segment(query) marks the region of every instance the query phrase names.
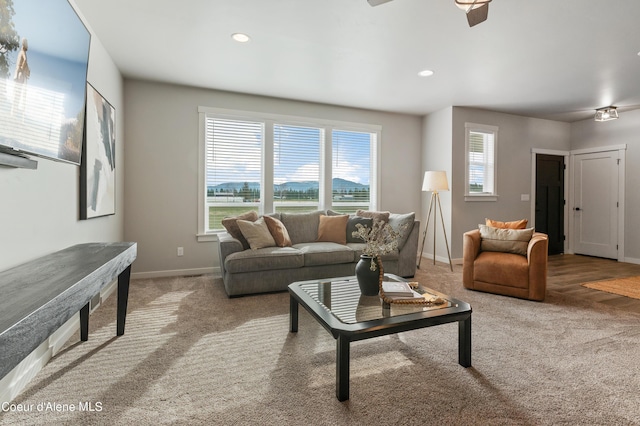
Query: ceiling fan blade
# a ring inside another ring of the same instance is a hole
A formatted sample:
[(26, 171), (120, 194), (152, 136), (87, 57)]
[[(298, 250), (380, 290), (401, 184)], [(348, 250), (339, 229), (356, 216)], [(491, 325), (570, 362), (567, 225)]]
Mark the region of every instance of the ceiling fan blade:
[(472, 27), (476, 25), (485, 21), (488, 17), (488, 13), (489, 3), (487, 2), (481, 6), (473, 9), (468, 10), (466, 14), (469, 26)]
[(392, 1), (393, 0), (367, 0), (368, 2), (372, 7)]

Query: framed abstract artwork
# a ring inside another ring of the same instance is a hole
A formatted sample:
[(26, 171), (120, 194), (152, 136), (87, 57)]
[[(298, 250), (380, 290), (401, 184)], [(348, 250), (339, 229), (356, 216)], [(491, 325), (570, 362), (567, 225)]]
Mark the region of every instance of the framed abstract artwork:
[(116, 111), (113, 107), (91, 84), (87, 83), (87, 94), (86, 103), (84, 148), (82, 152), (82, 160), (80, 170), (80, 219), (88, 219), (115, 214), (115, 143), (116, 139), (115, 128)]

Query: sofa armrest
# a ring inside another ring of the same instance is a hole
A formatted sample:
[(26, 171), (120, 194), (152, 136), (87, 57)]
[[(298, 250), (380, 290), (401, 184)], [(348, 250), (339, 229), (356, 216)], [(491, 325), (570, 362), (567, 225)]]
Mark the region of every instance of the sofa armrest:
[(464, 233), (463, 236), (463, 284), (465, 288), (474, 289), (474, 262), (480, 252), (481, 239), (479, 230), (475, 229)]
[(414, 277), (416, 270), (420, 224), (420, 220), (414, 220), (411, 230), (404, 245), (400, 251), (399, 249), (398, 264), (398, 275), (402, 277)]
[(535, 232), (529, 243), (527, 251), (527, 258), (529, 266), (529, 299), (541, 301), (544, 300), (546, 293), (547, 271), (548, 255), (548, 236), (543, 233)]
[(243, 251), (244, 249), (241, 242), (237, 239), (232, 236), (227, 232), (222, 233), (218, 234), (219, 248), (220, 268), (222, 277), (224, 277), (225, 271), (224, 266), (224, 262), (227, 256), (233, 253)]

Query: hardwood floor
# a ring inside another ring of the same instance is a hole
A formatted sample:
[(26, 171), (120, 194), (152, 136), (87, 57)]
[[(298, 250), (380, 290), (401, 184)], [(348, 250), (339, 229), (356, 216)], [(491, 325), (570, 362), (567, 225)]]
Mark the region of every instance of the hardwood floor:
[(620, 262), (614, 260), (578, 255), (565, 254), (550, 256), (548, 260), (548, 272), (547, 287), (548, 291), (553, 291), (571, 296), (606, 304), (618, 308), (640, 313), (640, 299), (630, 298), (584, 287), (579, 284), (586, 282), (605, 280), (607, 279), (640, 275), (640, 265)]

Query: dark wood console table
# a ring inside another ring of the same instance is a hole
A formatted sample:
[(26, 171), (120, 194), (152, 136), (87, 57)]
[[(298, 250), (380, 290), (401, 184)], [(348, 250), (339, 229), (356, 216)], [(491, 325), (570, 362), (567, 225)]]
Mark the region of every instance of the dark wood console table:
[(61, 326), (80, 311), (80, 332), (82, 341), (88, 340), (88, 329), (90, 300), (118, 277), (117, 335), (124, 334), (131, 266), (137, 255), (137, 244), (132, 242), (98, 243), (79, 244), (23, 264), (0, 273), (0, 379), (4, 377)]

